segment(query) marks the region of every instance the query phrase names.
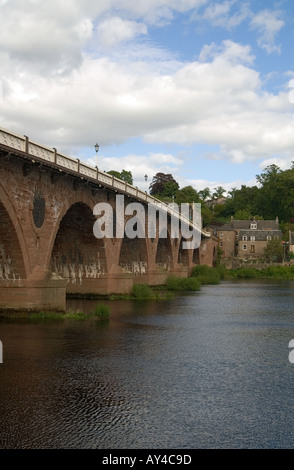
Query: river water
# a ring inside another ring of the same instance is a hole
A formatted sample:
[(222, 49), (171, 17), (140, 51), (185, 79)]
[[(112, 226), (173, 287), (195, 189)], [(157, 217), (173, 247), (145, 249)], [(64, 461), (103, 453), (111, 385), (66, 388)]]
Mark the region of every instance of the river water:
[[(110, 315), (109, 320), (20, 320), (16, 321), (0, 320), (0, 337), (3, 347), (3, 362), (0, 366), (0, 449), (147, 449), (294, 448), (294, 366), (289, 359), (289, 342), (294, 336), (294, 282), (224, 282), (217, 286), (205, 286), (198, 292), (166, 301), (109, 301)], [(89, 312), (97, 302), (70, 300), (68, 306)]]

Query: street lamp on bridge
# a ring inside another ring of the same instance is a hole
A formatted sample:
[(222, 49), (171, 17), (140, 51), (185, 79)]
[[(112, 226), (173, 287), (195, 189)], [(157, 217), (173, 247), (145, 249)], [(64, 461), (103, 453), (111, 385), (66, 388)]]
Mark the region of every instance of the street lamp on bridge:
[(97, 142), (94, 147), (95, 147), (96, 155), (96, 165), (98, 169), (98, 157), (99, 145)]

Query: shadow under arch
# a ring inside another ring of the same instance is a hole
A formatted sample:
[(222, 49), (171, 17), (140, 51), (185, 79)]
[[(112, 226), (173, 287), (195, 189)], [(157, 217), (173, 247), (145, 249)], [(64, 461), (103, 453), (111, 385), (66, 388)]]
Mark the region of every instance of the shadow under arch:
[(50, 257), (50, 269), (60, 276), (68, 279), (71, 284), (82, 284), (85, 279), (97, 279), (107, 272), (107, 265), (105, 247), (103, 239), (97, 239), (93, 233), (93, 227), (96, 219), (93, 214), (93, 210), (84, 202), (74, 202), (68, 209), (61, 219), (59, 224), (59, 228), (56, 234)]
[[(169, 230), (167, 230), (165, 234), (160, 233), (159, 236), (157, 246), (155, 262), (158, 267), (168, 270), (172, 268), (173, 262), (173, 255), (171, 239)], [(165, 235), (167, 236), (162, 236)]]
[[(128, 235), (129, 231), (127, 230), (127, 226), (133, 218), (128, 218), (125, 221), (125, 230), (121, 245), (119, 259), (119, 266), (128, 272), (132, 273), (137, 276), (146, 274), (148, 271), (148, 257), (147, 242), (146, 235), (144, 237), (135, 236), (132, 238)], [(132, 226), (133, 230), (133, 234), (137, 233), (141, 234), (145, 234), (144, 229), (141, 222), (136, 218), (136, 222)]]
[(15, 210), (4, 189), (0, 186), (0, 279), (24, 279), (28, 278), (31, 272), (31, 268), (23, 231), (19, 223)]
[(191, 250), (185, 249), (183, 247), (183, 243), (187, 241), (186, 240), (184, 237), (182, 237), (180, 242), (178, 256), (178, 264), (182, 264), (182, 266), (186, 266), (185, 267), (189, 265), (189, 251)]

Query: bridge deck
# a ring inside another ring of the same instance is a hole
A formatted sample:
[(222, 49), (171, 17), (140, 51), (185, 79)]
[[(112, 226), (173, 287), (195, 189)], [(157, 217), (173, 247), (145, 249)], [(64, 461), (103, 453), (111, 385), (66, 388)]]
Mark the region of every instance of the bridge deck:
[(14, 153), (20, 157), (35, 162), (35, 161), (64, 172), (70, 173), (79, 178), (84, 179), (113, 190), (119, 193), (130, 196), (141, 202), (152, 204), (158, 209), (162, 210), (175, 217), (197, 230), (201, 229), (201, 235), (206, 238), (210, 238), (210, 233), (197, 226), (181, 214), (174, 208), (143, 191), (121, 180), (98, 169), (98, 167), (93, 167), (79, 160), (60, 153), (54, 148), (48, 147), (30, 140), (27, 136), (22, 136), (2, 128), (0, 128), (0, 148), (10, 153)]

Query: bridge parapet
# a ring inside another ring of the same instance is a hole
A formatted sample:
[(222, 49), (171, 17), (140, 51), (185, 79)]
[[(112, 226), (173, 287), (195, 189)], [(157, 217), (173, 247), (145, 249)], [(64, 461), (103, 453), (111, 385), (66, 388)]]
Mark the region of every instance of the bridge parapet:
[(129, 195), (141, 202), (152, 204), (158, 209), (166, 212), (170, 215), (178, 219), (196, 230), (201, 230), (201, 235), (205, 238), (210, 238), (210, 233), (205, 231), (191, 220), (179, 212), (176, 208), (157, 199), (143, 191), (105, 172), (98, 169), (98, 167), (93, 167), (77, 159), (60, 153), (54, 148), (48, 147), (30, 140), (27, 136), (22, 136), (0, 127), (0, 144), (23, 154), (27, 157), (34, 157), (50, 165), (56, 166), (63, 170), (75, 173), (81, 178), (93, 180), (99, 184), (113, 189), (120, 193)]

